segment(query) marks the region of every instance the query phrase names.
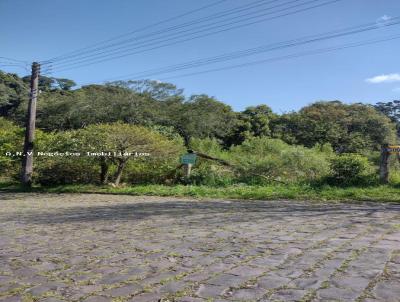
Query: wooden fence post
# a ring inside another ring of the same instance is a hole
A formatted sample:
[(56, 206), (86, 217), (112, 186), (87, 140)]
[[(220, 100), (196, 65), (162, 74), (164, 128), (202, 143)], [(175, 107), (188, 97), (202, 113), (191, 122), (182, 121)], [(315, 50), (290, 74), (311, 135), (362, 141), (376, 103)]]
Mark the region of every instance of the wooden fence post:
[(381, 154), (380, 169), (379, 174), (380, 172), (380, 181), (385, 184), (387, 184), (389, 181), (389, 158), (390, 154), (388, 150), (389, 144), (384, 144), (381, 149)]

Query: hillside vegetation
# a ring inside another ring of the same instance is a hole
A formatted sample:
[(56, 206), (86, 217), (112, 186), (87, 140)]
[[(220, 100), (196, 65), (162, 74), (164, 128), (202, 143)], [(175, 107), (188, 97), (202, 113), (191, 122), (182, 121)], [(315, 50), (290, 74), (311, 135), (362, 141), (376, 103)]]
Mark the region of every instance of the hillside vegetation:
[[(37, 136), (35, 150), (43, 155), (35, 156), (34, 182), (42, 185), (91, 184), (98, 185), (112, 183), (119, 185), (169, 185), (188, 184), (220, 187), (248, 185), (253, 186), (285, 185), (332, 186), (372, 186), (378, 184), (377, 170), (381, 145), (388, 142), (397, 143), (397, 102), (381, 103), (374, 106), (360, 103), (354, 104), (345, 104), (339, 101), (319, 101), (303, 108), (297, 112), (290, 112), (280, 115), (273, 112), (267, 104), (250, 107), (241, 112), (236, 112), (229, 106), (208, 95), (185, 96), (184, 91), (171, 84), (146, 80), (108, 83), (103, 85), (91, 85), (74, 89), (75, 84), (72, 80), (41, 77), (37, 114)], [(0, 72), (0, 178), (18, 180), (21, 161), (21, 156), (15, 152), (22, 151), (24, 133), (23, 128), (27, 105), (29, 77), (21, 78), (14, 74)], [(190, 179), (185, 178), (180, 167), (179, 158), (189, 148), (228, 162), (228, 166), (215, 161), (204, 159), (198, 159)], [(393, 158), (391, 181), (397, 184), (397, 161)], [(130, 151), (133, 156), (123, 156)]]

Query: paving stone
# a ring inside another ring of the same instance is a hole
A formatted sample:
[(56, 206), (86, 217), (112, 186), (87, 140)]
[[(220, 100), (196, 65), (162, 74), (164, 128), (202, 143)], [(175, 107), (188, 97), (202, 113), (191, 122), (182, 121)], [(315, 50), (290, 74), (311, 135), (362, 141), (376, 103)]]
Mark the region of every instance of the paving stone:
[(75, 288), (80, 292), (84, 294), (90, 294), (96, 292), (98, 292), (102, 290), (102, 286), (100, 285), (83, 285), (85, 286), (80, 286)]
[(236, 287), (250, 279), (245, 277), (228, 274), (222, 274), (206, 281), (207, 284), (221, 286), (225, 286), (226, 288), (231, 287)]
[(313, 277), (307, 277), (309, 278), (304, 277), (303, 278), (299, 278), (294, 280), (289, 283), (289, 286), (292, 285), (295, 287), (302, 289), (317, 289), (320, 287), (324, 280), (319, 278)]
[(259, 287), (266, 289), (272, 289), (280, 287), (290, 282), (292, 280), (290, 279), (285, 277), (275, 276), (268, 276), (267, 274), (267, 276), (257, 279), (257, 283)]
[(128, 302), (157, 302), (160, 300), (161, 296), (160, 294), (152, 293), (144, 293), (146, 294), (141, 294), (133, 297), (129, 299), (128, 298)]
[(204, 302), (204, 299), (191, 297), (183, 297), (181, 298), (177, 298), (177, 301), (180, 302)]
[(317, 293), (318, 298), (329, 300), (338, 301), (336, 300), (343, 301), (352, 301), (358, 297), (360, 293), (355, 292), (350, 289), (345, 289), (333, 287), (330, 287), (330, 288), (318, 290)]
[(157, 291), (161, 293), (168, 293), (173, 294), (179, 291), (184, 289), (187, 285), (185, 282), (181, 281), (172, 281), (160, 287)]
[(62, 300), (57, 298), (51, 297), (47, 298), (44, 299), (40, 301), (42, 302), (65, 302)]
[(114, 297), (118, 297), (129, 296), (143, 289), (142, 288), (140, 285), (136, 284), (129, 284), (131, 285), (127, 285), (120, 287), (113, 288), (106, 291), (104, 291), (104, 294), (108, 296)]
[(56, 286), (55, 288), (50, 286), (44, 285), (38, 285), (28, 290), (28, 294), (29, 293), (34, 296), (39, 296), (53, 289), (56, 289)]
[(140, 281), (141, 286), (156, 284), (162, 282), (160, 281), (171, 279), (177, 275), (177, 273), (175, 272), (163, 272), (161, 273), (155, 274)]
[(86, 302), (111, 302), (112, 300), (111, 298), (107, 298), (102, 296), (91, 296), (87, 298), (83, 301)]
[[(0, 299), (19, 300), (15, 292), (31, 293), (36, 297), (52, 290), (66, 301), (107, 301), (124, 297), (131, 301), (157, 301), (162, 297), (187, 289), (185, 300), (196, 302), (211, 298), (216, 301), (267, 301), (273, 298), (285, 301), (300, 300), (311, 290), (316, 290), (316, 300), (325, 301), (334, 300), (353, 301), (378, 276), (384, 275), (388, 280), (380, 281), (370, 292), (376, 301), (395, 301), (399, 295), (400, 261), (398, 250), (400, 238), (396, 223), (400, 220), (399, 206), (395, 204), (377, 204), (373, 203), (353, 204), (346, 203), (324, 204), (290, 201), (256, 201), (190, 200), (177, 198), (146, 197), (75, 194), (0, 193)], [(273, 288), (276, 292), (270, 298), (262, 295)], [(40, 299), (55, 300), (59, 296)]]
[(259, 288), (260, 287), (256, 287), (252, 288), (245, 288), (234, 290), (232, 294), (228, 296), (235, 300), (256, 301), (264, 296), (266, 293), (265, 289)]
[(279, 290), (271, 296), (271, 300), (294, 301), (300, 301), (302, 298), (307, 292), (306, 290), (289, 289), (285, 289), (283, 290)]
[(392, 281), (385, 281), (377, 284), (373, 291), (374, 295), (378, 298), (383, 299), (388, 302), (398, 302), (400, 298), (400, 282), (399, 280), (396, 280)]
[(196, 273), (190, 274), (184, 277), (183, 280), (188, 281), (196, 282), (203, 281), (209, 278), (209, 275), (203, 272), (200, 272)]
[(201, 284), (199, 288), (196, 292), (196, 295), (203, 298), (215, 298), (224, 294), (227, 289), (227, 287), (225, 286), (220, 286), (204, 284)]
[(23, 302), (22, 298), (18, 296), (10, 296), (12, 297), (7, 297), (1, 298), (0, 296), (0, 301), (3, 302)]
[(346, 276), (341, 276), (334, 279), (329, 280), (334, 286), (342, 288), (347, 288), (362, 292), (368, 285), (371, 281), (370, 279), (354, 276), (356, 277)]
[(133, 276), (126, 274), (128, 275), (118, 274), (114, 274), (106, 276), (105, 276), (97, 283), (101, 284), (105, 284), (109, 285), (122, 282), (130, 279)]
[(253, 277), (258, 276), (264, 273), (265, 273), (265, 269), (260, 268), (256, 268), (248, 266), (239, 266), (227, 272), (230, 274), (246, 277)]

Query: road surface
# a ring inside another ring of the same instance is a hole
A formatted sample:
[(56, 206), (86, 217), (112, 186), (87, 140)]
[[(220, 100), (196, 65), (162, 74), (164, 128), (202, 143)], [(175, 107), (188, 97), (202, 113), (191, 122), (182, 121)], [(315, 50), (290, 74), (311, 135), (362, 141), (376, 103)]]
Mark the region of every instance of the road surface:
[(136, 197), (128, 196), (84, 194), (22, 194), (0, 193), (0, 301), (83, 301), (87, 302), (162, 301), (341, 301), (400, 301), (400, 205), (371, 203), (359, 204), (322, 204), (288, 201), (265, 201), (193, 200), (182, 198)]

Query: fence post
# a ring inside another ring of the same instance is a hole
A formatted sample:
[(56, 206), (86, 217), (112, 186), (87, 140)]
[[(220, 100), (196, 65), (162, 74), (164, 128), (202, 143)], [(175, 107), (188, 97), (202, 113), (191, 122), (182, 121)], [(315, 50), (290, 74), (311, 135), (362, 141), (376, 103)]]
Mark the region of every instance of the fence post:
[(381, 154), (380, 169), (379, 171), (380, 175), (380, 179), (381, 183), (387, 184), (389, 181), (389, 158), (390, 154), (388, 150), (389, 144), (383, 144), (381, 148)]

